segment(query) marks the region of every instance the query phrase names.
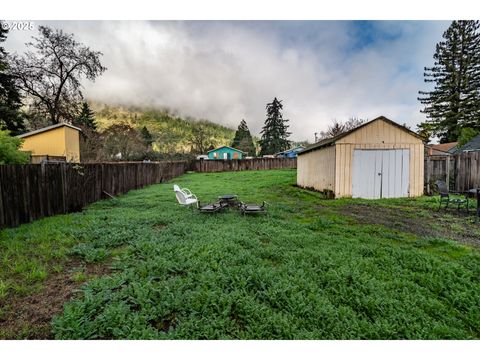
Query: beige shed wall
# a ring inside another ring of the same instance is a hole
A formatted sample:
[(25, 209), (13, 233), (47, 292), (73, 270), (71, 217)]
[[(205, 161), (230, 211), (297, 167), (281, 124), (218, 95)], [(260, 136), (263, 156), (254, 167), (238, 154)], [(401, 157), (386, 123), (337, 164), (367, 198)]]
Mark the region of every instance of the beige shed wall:
[(352, 196), (352, 167), (353, 153), (354, 149), (410, 149), (409, 190), (410, 197), (419, 196), (423, 195), (424, 173), (424, 145), (422, 140), (391, 124), (382, 120), (378, 120), (340, 139), (336, 142), (335, 177), (335, 197), (347, 197)]
[(298, 156), (297, 161), (297, 185), (304, 187), (311, 187), (322, 192), (326, 188), (335, 192), (335, 146), (330, 146), (325, 148)]

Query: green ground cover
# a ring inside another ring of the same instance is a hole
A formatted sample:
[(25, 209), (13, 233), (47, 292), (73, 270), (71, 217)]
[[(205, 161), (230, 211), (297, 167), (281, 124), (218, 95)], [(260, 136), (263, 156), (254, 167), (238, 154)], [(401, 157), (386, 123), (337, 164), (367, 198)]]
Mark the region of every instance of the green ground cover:
[[(475, 243), (480, 234), (480, 226), (474, 219), (452, 212), (435, 212), (436, 198), (402, 199), (373, 201), (348, 199), (325, 200), (317, 193), (294, 187), (296, 172), (292, 169), (227, 173), (187, 174), (167, 184), (156, 185), (121, 196), (117, 199), (98, 202), (79, 213), (53, 217), (0, 232), (0, 304), (8, 305), (10, 299), (40, 293), (51, 275), (68, 271), (66, 264), (73, 259), (84, 264), (108, 264), (112, 269), (110, 273), (88, 278), (76, 269), (71, 274), (72, 281), (85, 282), (75, 296), (53, 320), (50, 334), (59, 339), (355, 339), (467, 339), (480, 337), (480, 253)], [(214, 201), (218, 195), (234, 193), (247, 202), (267, 201), (270, 205), (268, 216), (242, 216), (233, 210), (217, 214), (201, 214), (176, 205), (171, 183), (177, 183), (192, 190), (202, 201)]]

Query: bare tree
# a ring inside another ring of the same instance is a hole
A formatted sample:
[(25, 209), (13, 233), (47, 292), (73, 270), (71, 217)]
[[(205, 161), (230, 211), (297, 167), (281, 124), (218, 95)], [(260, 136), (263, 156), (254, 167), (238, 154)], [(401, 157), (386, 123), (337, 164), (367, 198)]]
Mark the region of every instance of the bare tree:
[(191, 152), (194, 153), (203, 154), (207, 151), (209, 146), (212, 145), (213, 139), (213, 134), (211, 130), (206, 126), (202, 124), (195, 124), (193, 128), (192, 127), (192, 132), (188, 139), (191, 146)]
[(118, 123), (110, 126), (101, 133), (101, 141), (103, 144), (103, 155), (104, 159), (131, 160), (138, 160), (142, 159), (147, 149), (142, 138), (140, 133), (133, 127), (126, 123)]
[(353, 117), (347, 121), (343, 123), (335, 119), (333, 120), (331, 125), (329, 125), (326, 131), (321, 131), (318, 138), (315, 139), (318, 141), (323, 140), (335, 137), (343, 133), (351, 130), (361, 125), (367, 120)]
[(73, 35), (65, 33), (61, 30), (51, 28), (47, 26), (39, 26), (39, 37), (33, 37), (34, 42), (26, 43), (27, 47), (34, 50), (29, 50), (22, 56), (15, 55), (11, 56), (11, 74), (15, 79), (19, 87), (30, 100), (30, 104), (36, 112), (48, 117), (50, 123), (54, 124), (64, 120), (71, 121), (78, 115), (83, 98), (81, 80), (84, 78), (93, 81), (107, 69), (100, 64), (101, 52), (93, 51), (88, 47), (76, 41)]

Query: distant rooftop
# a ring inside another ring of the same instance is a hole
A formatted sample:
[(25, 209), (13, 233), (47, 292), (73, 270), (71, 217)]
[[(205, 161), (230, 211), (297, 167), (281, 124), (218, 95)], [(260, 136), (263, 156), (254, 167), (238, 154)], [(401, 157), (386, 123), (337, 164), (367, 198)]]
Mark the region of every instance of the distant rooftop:
[(457, 150), (456, 149), (456, 153), (474, 151), (480, 151), (480, 135), (478, 135)]

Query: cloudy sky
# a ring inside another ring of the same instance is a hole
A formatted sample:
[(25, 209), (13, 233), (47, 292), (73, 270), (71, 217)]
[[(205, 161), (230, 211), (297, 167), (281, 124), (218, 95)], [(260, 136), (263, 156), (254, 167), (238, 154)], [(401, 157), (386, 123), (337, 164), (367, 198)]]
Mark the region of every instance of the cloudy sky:
[[(424, 118), (420, 112), (421, 106), (417, 100), (418, 90), (426, 88), (423, 82), (423, 66), (431, 66), (435, 45), (450, 22), (430, 21), (188, 21), (66, 21), (48, 22), (34, 21), (35, 25), (47, 24), (75, 34), (78, 40), (103, 53), (103, 64), (109, 69), (94, 83), (84, 82), (86, 98), (104, 102), (168, 107), (186, 115), (207, 119), (235, 128), (243, 117), (254, 134), (258, 134), (265, 119), (265, 104), (276, 97), (284, 101), (284, 116), (289, 119), (293, 140), (313, 140), (314, 133), (325, 129), (333, 119), (346, 120), (350, 117), (373, 118), (384, 115), (400, 123), (406, 123), (414, 129)], [(35, 31), (11, 31), (5, 45), (7, 51), (22, 53), (25, 48), (24, 44)]]

